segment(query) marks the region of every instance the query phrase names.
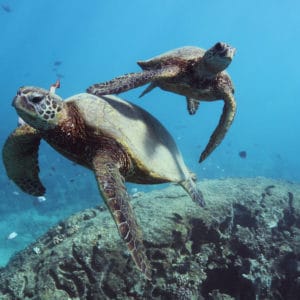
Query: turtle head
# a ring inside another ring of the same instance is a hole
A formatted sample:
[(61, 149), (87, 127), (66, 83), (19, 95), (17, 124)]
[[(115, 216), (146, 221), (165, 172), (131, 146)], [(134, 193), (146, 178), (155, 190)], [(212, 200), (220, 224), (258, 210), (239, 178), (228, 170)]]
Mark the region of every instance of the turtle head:
[(203, 57), (203, 63), (205, 63), (206, 68), (212, 73), (216, 74), (217, 73), (222, 71), (226, 69), (231, 62), (235, 54), (236, 50), (236, 49), (227, 44), (222, 42), (217, 42), (213, 47), (206, 51)]
[(27, 123), (31, 126), (37, 129), (44, 130), (50, 129), (55, 127), (58, 123), (60, 119), (62, 108), (63, 110), (63, 102), (61, 98), (50, 90), (50, 91), (41, 88), (33, 87), (21, 87), (18, 91), (14, 99), (12, 104), (15, 108), (19, 116)]

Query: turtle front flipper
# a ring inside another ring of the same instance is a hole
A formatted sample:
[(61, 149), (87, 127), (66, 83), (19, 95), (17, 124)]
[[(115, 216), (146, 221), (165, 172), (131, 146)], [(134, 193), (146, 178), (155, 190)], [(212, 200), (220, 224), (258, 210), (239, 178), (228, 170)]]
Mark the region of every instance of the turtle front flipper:
[(110, 155), (105, 152), (101, 152), (96, 155), (93, 161), (93, 166), (99, 189), (107, 206), (109, 209), (118, 229), (120, 235), (125, 242), (137, 266), (145, 275), (149, 279), (151, 279), (151, 267), (146, 255), (146, 251), (142, 239), (142, 235), (138, 225), (129, 201), (130, 198), (127, 191), (124, 183), (124, 179), (119, 170), (117, 163), (112, 159)]
[(40, 196), (45, 193), (45, 189), (40, 180), (38, 174), (39, 174), (38, 157), (38, 151), (41, 137), (35, 129), (26, 124), (19, 127), (9, 136), (4, 145), (2, 152), (3, 161), (8, 177), (25, 192), (34, 196)]
[(204, 150), (201, 154), (199, 161), (200, 162), (204, 161), (212, 152), (222, 141), (225, 135), (232, 123), (236, 113), (236, 103), (234, 97), (232, 93), (228, 93), (224, 98), (224, 105), (222, 114), (219, 121), (218, 125), (211, 136), (209, 142)]
[(109, 81), (92, 85), (86, 90), (88, 94), (89, 93), (97, 96), (113, 94), (117, 94), (139, 87), (148, 83), (155, 79), (156, 75), (156, 71), (145, 71), (143, 72), (126, 74), (115, 78)]
[[(118, 94), (144, 85), (154, 81), (161, 78), (167, 78), (175, 76), (180, 71), (179, 67), (175, 66), (169, 66), (159, 69), (144, 70), (143, 72), (131, 73), (120, 76), (113, 79), (109, 81), (92, 85), (86, 90), (88, 94), (89, 93), (98, 96), (113, 94)], [(140, 97), (148, 92), (156, 86), (152, 84), (150, 89), (148, 88), (144, 91)]]

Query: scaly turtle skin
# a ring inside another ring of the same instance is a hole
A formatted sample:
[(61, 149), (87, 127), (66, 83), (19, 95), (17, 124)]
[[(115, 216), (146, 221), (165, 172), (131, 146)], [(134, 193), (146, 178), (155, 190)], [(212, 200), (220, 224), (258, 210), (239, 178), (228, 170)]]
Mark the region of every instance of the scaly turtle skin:
[(23, 191), (38, 197), (46, 192), (39, 178), (38, 151), (40, 140), (44, 139), (56, 150), (69, 159), (92, 170), (95, 175), (100, 192), (113, 217), (119, 232), (126, 244), (138, 268), (144, 273), (147, 278), (151, 279), (151, 270), (142, 241), (142, 235), (129, 202), (129, 197), (124, 181), (149, 184), (171, 182), (179, 183), (194, 201), (201, 205), (205, 205), (201, 192), (196, 188), (195, 179), (187, 168), (179, 151), (172, 137), (162, 125), (152, 116), (141, 108), (113, 96), (99, 97), (85, 93), (76, 95), (64, 101), (52, 91), (34, 87), (21, 87), (12, 103), (18, 114), (26, 123), (18, 127), (7, 139), (3, 149), (3, 159), (7, 174)]
[(154, 88), (159, 87), (164, 90), (169, 91), (186, 96), (188, 110), (191, 115), (195, 114), (198, 108), (200, 101), (205, 101), (224, 100), (224, 105), (223, 112), (220, 118), (219, 123), (210, 138), (209, 142), (200, 157), (199, 162), (204, 161), (216, 147), (220, 144), (233, 121), (236, 111), (236, 103), (233, 95), (234, 91), (233, 85), (228, 73), (224, 71), (231, 62), (236, 50), (227, 44), (219, 42), (207, 51), (201, 48), (189, 46), (176, 49), (150, 59), (145, 61), (139, 61), (138, 64), (145, 71), (138, 73), (132, 73), (121, 76), (106, 82), (92, 85), (87, 90), (87, 92), (98, 96), (112, 94), (117, 94), (150, 83), (141, 96), (143, 96)]

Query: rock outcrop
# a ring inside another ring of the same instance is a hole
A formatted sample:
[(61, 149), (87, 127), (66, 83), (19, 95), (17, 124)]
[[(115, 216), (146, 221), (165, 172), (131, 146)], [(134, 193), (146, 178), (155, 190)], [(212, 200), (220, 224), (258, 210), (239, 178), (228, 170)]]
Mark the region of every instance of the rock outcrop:
[(144, 238), (147, 254), (153, 266), (153, 280), (149, 281), (137, 270), (125, 246), (119, 237), (111, 216), (104, 206), (83, 211), (59, 223), (34, 243), (14, 256), (6, 267), (0, 270), (0, 299), (52, 299), (187, 299), (296, 299), (300, 294), (300, 185), (286, 182), (262, 178), (244, 179), (207, 180), (200, 183), (207, 204), (204, 209), (196, 206), (179, 187), (175, 186), (145, 194), (140, 194), (131, 201), (144, 233)]

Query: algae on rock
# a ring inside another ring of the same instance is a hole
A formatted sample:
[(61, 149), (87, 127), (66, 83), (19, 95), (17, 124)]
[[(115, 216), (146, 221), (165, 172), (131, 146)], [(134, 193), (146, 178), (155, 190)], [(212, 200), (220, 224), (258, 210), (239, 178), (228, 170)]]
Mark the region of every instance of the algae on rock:
[(201, 181), (201, 188), (208, 204), (204, 209), (198, 207), (176, 186), (142, 195), (131, 200), (144, 233), (145, 246), (153, 268), (153, 280), (149, 281), (136, 269), (125, 247), (119, 237), (113, 221), (105, 208), (101, 207), (86, 210), (72, 216), (51, 229), (34, 243), (13, 257), (7, 266), (0, 270), (0, 299), (7, 299), (182, 299), (295, 299), (295, 295), (300, 295), (300, 185), (263, 178), (235, 179)]

